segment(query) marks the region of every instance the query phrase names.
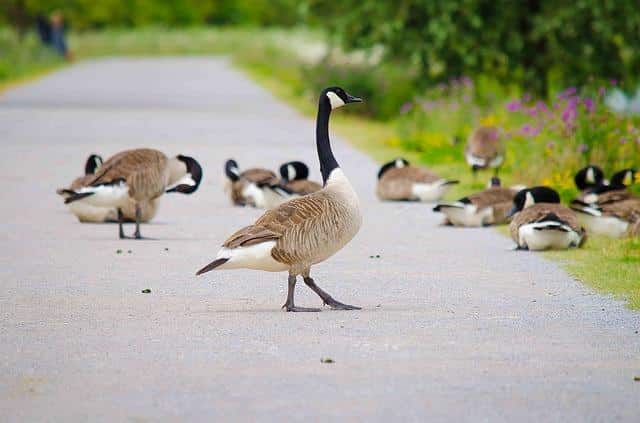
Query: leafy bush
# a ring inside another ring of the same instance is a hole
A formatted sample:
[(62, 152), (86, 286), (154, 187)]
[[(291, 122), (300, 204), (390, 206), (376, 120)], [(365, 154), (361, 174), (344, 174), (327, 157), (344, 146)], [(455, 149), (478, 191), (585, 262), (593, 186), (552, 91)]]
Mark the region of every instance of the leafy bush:
[(489, 75), (504, 83), (513, 82), (529, 87), (539, 94), (547, 94), (551, 90), (570, 85), (581, 85), (587, 82), (590, 76), (613, 77), (635, 83), (640, 65), (640, 52), (636, 47), (640, 42), (640, 17), (637, 0), (531, 0), (515, 2), (508, 0), (453, 0), (449, 1), (409, 0), (398, 3), (369, 0), (346, 0), (330, 3), (311, 0), (311, 16), (348, 49), (357, 49), (383, 46), (387, 58), (395, 58), (420, 68), (425, 76), (424, 82), (447, 80), (452, 75)]
[(27, 76), (61, 64), (62, 60), (58, 54), (51, 49), (42, 45), (35, 35), (29, 33), (23, 37), (19, 37), (14, 31), (0, 28), (0, 83), (10, 80)]

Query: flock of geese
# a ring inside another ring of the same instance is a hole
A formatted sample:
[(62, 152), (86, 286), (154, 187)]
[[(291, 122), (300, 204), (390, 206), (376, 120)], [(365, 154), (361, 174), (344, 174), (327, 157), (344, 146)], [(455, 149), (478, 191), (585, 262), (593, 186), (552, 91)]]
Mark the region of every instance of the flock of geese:
[[(274, 272), (288, 271), (288, 294), (283, 308), (287, 311), (321, 311), (294, 305), (294, 292), (298, 275), (331, 309), (354, 310), (360, 307), (339, 302), (317, 285), (310, 273), (312, 266), (326, 260), (346, 245), (357, 234), (362, 222), (359, 201), (355, 191), (336, 160), (331, 147), (328, 128), (331, 111), (348, 104), (363, 101), (339, 87), (328, 87), (320, 93), (316, 123), (316, 144), (322, 179), (322, 184), (308, 180), (309, 168), (301, 161), (291, 161), (280, 166), (279, 175), (267, 169), (253, 168), (241, 171), (237, 162), (230, 159), (225, 164), (225, 191), (234, 205), (268, 209), (255, 223), (238, 230), (227, 239), (211, 262), (197, 271), (196, 276), (214, 270), (243, 268)], [(626, 189), (638, 176), (632, 168), (614, 174), (610, 181), (605, 180), (602, 170), (590, 165), (576, 174), (575, 181), (582, 194), (568, 207), (561, 205), (558, 193), (549, 187), (502, 187), (497, 173), (504, 160), (504, 143), (498, 130), (492, 127), (479, 127), (470, 137), (465, 148), (465, 157), (472, 170), (494, 169), (494, 175), (487, 189), (452, 202), (436, 204), (434, 211), (444, 213), (446, 225), (475, 227), (510, 223), (511, 234), (519, 249), (537, 250), (582, 246), (588, 232), (617, 236), (640, 234), (640, 198), (634, 196)], [(159, 198), (166, 193), (191, 194), (197, 190), (202, 179), (202, 168), (194, 158), (182, 155), (171, 158), (154, 149), (135, 149), (121, 152), (104, 161), (97, 155), (90, 156), (86, 163), (84, 176), (78, 178), (68, 187), (57, 191), (71, 211), (82, 222), (118, 222), (119, 238), (128, 238), (123, 231), (123, 222), (135, 222), (136, 228), (133, 238), (141, 240), (140, 224), (153, 218), (157, 211)], [(412, 165), (405, 159), (399, 158), (383, 165), (378, 173), (376, 193), (382, 201), (412, 201), (437, 202), (457, 181), (443, 178), (428, 169)]]

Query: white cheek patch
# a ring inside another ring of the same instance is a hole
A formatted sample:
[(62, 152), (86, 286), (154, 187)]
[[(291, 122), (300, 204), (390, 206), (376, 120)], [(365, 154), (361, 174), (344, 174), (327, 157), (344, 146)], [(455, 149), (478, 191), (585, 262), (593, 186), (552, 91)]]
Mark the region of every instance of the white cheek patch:
[(595, 177), (594, 173), (593, 168), (588, 168), (586, 175), (586, 179), (585, 177), (587, 183), (594, 184), (595, 182)]
[(330, 91), (326, 93), (326, 94), (330, 101), (331, 107), (333, 109), (335, 109), (341, 107), (345, 105), (345, 103), (335, 92), (331, 91)]
[(189, 173), (187, 173), (175, 183), (169, 187), (167, 187), (167, 189), (171, 189), (180, 185), (196, 186), (196, 182), (193, 179), (192, 175)]
[(523, 206), (523, 209), (525, 209), (535, 204), (535, 201), (531, 193), (529, 192), (527, 192), (525, 198), (525, 202)]
[(405, 164), (403, 160), (399, 159), (398, 158), (395, 162), (395, 167), (400, 168), (406, 167), (405, 166)]
[(288, 178), (291, 182), (292, 181), (296, 179), (296, 171), (294, 166), (293, 165), (289, 165), (287, 166)]

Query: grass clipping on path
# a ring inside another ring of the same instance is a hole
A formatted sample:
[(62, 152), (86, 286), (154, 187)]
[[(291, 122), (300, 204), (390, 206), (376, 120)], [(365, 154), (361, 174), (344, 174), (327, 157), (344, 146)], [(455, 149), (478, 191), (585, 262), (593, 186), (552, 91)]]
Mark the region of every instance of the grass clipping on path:
[(583, 248), (566, 251), (557, 251), (547, 252), (546, 256), (562, 263), (570, 273), (594, 288), (605, 293), (610, 293), (621, 299), (628, 301), (628, 305), (631, 309), (640, 310), (640, 237), (616, 240), (600, 237), (590, 237)]

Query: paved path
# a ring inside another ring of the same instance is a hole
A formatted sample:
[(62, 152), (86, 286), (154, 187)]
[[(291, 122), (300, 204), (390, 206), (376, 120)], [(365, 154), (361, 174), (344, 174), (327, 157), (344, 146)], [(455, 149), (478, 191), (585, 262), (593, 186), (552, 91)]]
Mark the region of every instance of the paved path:
[[(638, 421), (640, 414), (640, 383), (632, 381), (640, 372), (640, 318), (615, 301), (594, 293), (536, 254), (511, 251), (511, 242), (491, 230), (442, 228), (427, 206), (416, 204), (380, 204), (373, 196), (376, 163), (335, 138), (336, 156), (360, 193), (366, 222), (357, 238), (330, 261), (314, 268), (316, 281), (340, 300), (365, 307), (362, 312), (283, 313), (279, 309), (285, 298), (286, 275), (239, 271), (219, 272), (195, 279), (194, 271), (210, 260), (230, 231), (255, 219), (260, 211), (232, 208), (221, 191), (223, 161), (233, 156), (244, 166), (262, 164), (273, 168), (282, 161), (301, 158), (311, 164), (313, 178), (319, 179), (314, 147), (314, 123), (283, 105), (219, 59), (169, 58), (84, 62), (0, 96), (0, 177), (3, 182), (0, 213), (0, 421), (127, 421), (243, 419), (258, 420), (323, 420), (340, 417), (362, 420), (465, 421)], [(135, 146), (154, 146), (169, 154), (184, 153), (198, 157), (206, 171), (203, 184), (197, 195), (166, 197), (156, 220), (142, 231), (158, 241), (117, 241), (115, 225), (79, 225), (53, 192), (79, 173), (89, 152), (109, 154)], [(299, 305), (317, 306), (320, 301), (301, 285), (297, 295)], [(321, 356), (333, 358), (334, 364), (321, 364)]]

